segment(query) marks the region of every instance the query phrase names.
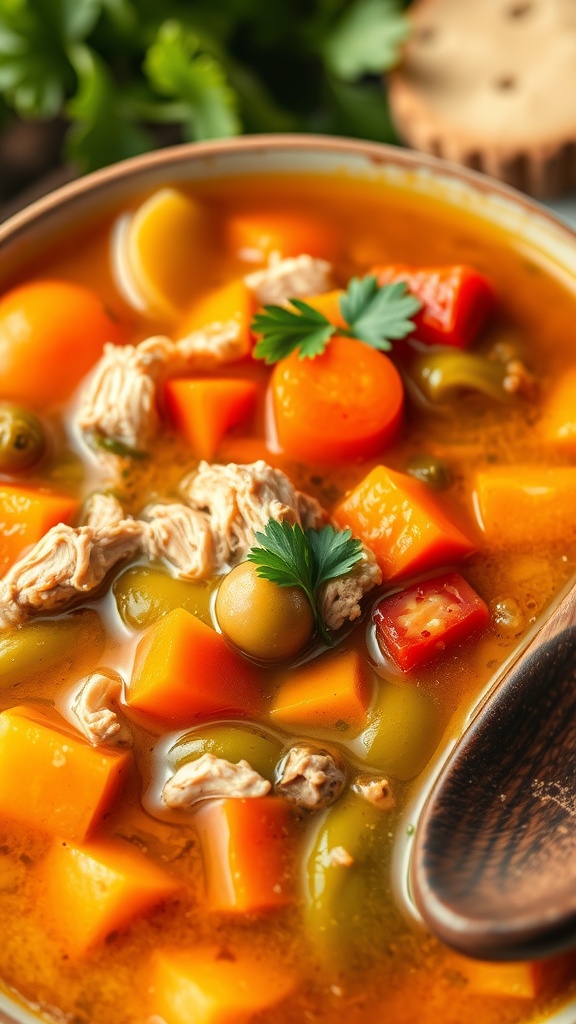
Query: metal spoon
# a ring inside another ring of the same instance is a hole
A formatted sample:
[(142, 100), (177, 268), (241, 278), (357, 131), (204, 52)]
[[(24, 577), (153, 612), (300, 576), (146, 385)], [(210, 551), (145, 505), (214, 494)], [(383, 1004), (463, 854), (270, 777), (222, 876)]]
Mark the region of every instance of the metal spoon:
[(468, 956), (498, 960), (528, 959), (557, 952), (576, 944), (576, 587), (572, 588), (490, 696), (444, 767), (428, 799), (415, 836), (410, 880), (415, 901), (431, 931), (446, 943)]

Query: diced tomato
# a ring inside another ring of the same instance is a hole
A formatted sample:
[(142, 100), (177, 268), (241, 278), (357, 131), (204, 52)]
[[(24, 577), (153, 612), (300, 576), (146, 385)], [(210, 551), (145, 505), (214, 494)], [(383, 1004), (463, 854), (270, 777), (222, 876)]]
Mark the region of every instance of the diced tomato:
[(489, 622), (489, 612), (485, 603), (465, 580), (456, 571), (425, 581), (381, 599), (373, 614), (379, 644), (404, 672), (431, 660)]
[(409, 291), (423, 303), (422, 309), (413, 317), (416, 327), (414, 338), (427, 344), (452, 346), (464, 349), (472, 344), (494, 307), (495, 297), (492, 285), (483, 275), (470, 266), (462, 265), (417, 268), (403, 265), (375, 266), (371, 271), (377, 278), (380, 285), (398, 281), (405, 281)]

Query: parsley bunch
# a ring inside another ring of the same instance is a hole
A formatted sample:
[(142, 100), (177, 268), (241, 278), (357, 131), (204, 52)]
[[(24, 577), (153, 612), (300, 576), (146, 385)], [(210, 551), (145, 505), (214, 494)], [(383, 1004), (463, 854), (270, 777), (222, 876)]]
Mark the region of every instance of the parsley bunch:
[(247, 556), (248, 560), (255, 564), (257, 576), (271, 581), (282, 587), (298, 587), (304, 591), (308, 598), (313, 611), (318, 631), (326, 644), (331, 645), (332, 641), (318, 608), (317, 597), (319, 589), (324, 583), (348, 572), (362, 558), (362, 545), (360, 540), (352, 538), (351, 530), (337, 531), (329, 525), (318, 530), (308, 529), (304, 531), (300, 525), (269, 520), (263, 532), (256, 532), (255, 537), (259, 546), (252, 547)]
[(352, 278), (340, 299), (340, 311), (348, 327), (335, 327), (328, 318), (303, 301), (296, 299), (290, 299), (290, 307), (268, 305), (253, 319), (251, 329), (260, 337), (253, 354), (270, 365), (298, 350), (300, 359), (313, 358), (323, 353), (331, 337), (337, 334), (353, 337), (381, 351), (392, 349), (391, 341), (405, 338), (415, 327), (411, 318), (421, 307), (421, 302), (408, 292), (405, 282), (396, 282), (379, 286), (376, 277), (369, 275), (362, 279)]

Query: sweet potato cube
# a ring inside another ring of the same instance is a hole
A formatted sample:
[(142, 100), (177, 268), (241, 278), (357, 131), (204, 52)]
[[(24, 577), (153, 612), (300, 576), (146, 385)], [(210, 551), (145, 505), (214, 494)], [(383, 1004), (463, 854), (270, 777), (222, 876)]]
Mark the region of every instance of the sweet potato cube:
[(256, 1014), (274, 1006), (286, 998), (295, 986), (295, 976), (282, 966), (245, 953), (232, 953), (217, 947), (200, 947), (190, 951), (171, 949), (156, 951), (152, 962), (149, 1010), (168, 1024), (244, 1024)]
[(331, 323), (340, 328), (346, 328), (347, 325), (341, 312), (340, 305), (340, 299), (345, 294), (343, 290), (339, 289), (310, 297), (307, 297), (305, 301), (314, 309), (325, 316)]
[(132, 707), (163, 720), (180, 724), (188, 724), (220, 715), (256, 714), (260, 703), (257, 669), (229, 647), (221, 635), (184, 609), (178, 608), (161, 618), (148, 629), (138, 645), (132, 677), (127, 693), (127, 703)]
[(108, 839), (90, 842), (80, 847), (60, 842), (55, 843), (39, 866), (45, 911), (49, 927), (55, 932), (69, 955), (78, 956), (104, 941), (107, 935), (125, 927), (136, 917), (176, 894), (181, 883), (153, 862), (128, 842)]
[(514, 466), (499, 466), (477, 473), (475, 487), (475, 500), (481, 527), (490, 542), (506, 547), (515, 547), (531, 545), (545, 540), (549, 543), (565, 539), (571, 523), (573, 531), (576, 526), (574, 507), (576, 495), (576, 467)]
[(13, 818), (58, 837), (80, 842), (93, 830), (109, 807), (132, 762), (132, 753), (92, 747), (82, 739), (62, 720), (57, 723), (36, 709), (22, 706), (0, 713), (0, 818)]
[(559, 450), (569, 454), (576, 454), (576, 366), (573, 366), (563, 374), (550, 395), (544, 407), (541, 423), (542, 432), (545, 440), (552, 444)]
[(183, 336), (214, 323), (226, 324), (233, 320), (240, 326), (240, 341), (239, 350), (242, 355), (248, 355), (251, 349), (251, 338), (250, 327), (255, 305), (253, 297), (242, 277), (231, 281), (207, 292), (196, 301), (178, 332)]
[(440, 506), (425, 484), (409, 476), (381, 465), (374, 468), (343, 500), (333, 512), (333, 519), (342, 527), (349, 527), (374, 553), (386, 580), (394, 580), (404, 576), (423, 572), (440, 565), (463, 558), (476, 550), (477, 545), (456, 526)]
[(208, 460), (213, 459), (225, 434), (234, 427), (246, 422), (254, 413), (259, 388), (254, 380), (214, 378), (209, 379), (181, 379), (168, 381), (165, 386), (164, 397), (169, 418), (176, 430), (182, 434), (197, 457)]
[(362, 728), (365, 723), (366, 713), (371, 697), (371, 671), (364, 658), (354, 649), (315, 660), (287, 673), (277, 695), (270, 713), (276, 723), (290, 727), (313, 726), (327, 729), (348, 726)]
[(498, 963), (480, 961), (454, 956), (454, 966), (467, 980), (467, 991), (478, 995), (487, 996), (513, 997), (524, 1000), (534, 1000), (539, 994), (542, 987), (543, 976), (539, 969), (538, 964), (530, 962)]
[(258, 912), (287, 904), (294, 899), (293, 864), (294, 849), (290, 834), (291, 809), (287, 801), (279, 797), (259, 797), (259, 798), (214, 800), (202, 805), (193, 818), (200, 838), (204, 865), (207, 902), (211, 910), (240, 913)]
[(9, 567), (19, 558), (26, 548), (38, 542), (50, 528), (61, 522), (69, 523), (78, 509), (78, 501), (69, 497), (21, 487), (2, 484), (0, 488), (0, 575), (4, 574)]

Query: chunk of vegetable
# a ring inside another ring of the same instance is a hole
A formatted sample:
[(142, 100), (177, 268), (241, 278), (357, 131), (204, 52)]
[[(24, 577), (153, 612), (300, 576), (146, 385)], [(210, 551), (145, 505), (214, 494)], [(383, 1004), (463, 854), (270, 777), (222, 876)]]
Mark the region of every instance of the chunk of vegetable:
[(246, 759), (256, 772), (271, 781), (277, 764), (280, 759), (283, 743), (272, 734), (255, 726), (228, 724), (222, 725), (204, 726), (182, 736), (168, 751), (167, 762), (174, 771), (191, 761), (196, 759), (207, 753), (236, 764), (241, 759)]
[(414, 585), (384, 598), (377, 605), (373, 613), (378, 641), (384, 652), (390, 656), (403, 671), (407, 671), (425, 663), (445, 652), (480, 628), (485, 627), (489, 621), (489, 612), (485, 603), (459, 573), (452, 572)]
[(426, 454), (412, 456), (407, 463), (406, 470), (408, 474), (426, 484), (434, 490), (441, 491), (447, 489), (450, 485), (452, 481), (452, 477), (450, 469), (445, 461), (435, 456)]
[(149, 1010), (168, 1024), (248, 1024), (256, 1014), (275, 1006), (289, 995), (296, 984), (294, 974), (259, 954), (240, 953), (235, 950), (232, 956), (223, 954), (222, 948), (201, 946), (189, 951), (178, 949), (158, 950), (152, 960)]
[(4, 574), (7, 569), (20, 557), (24, 550), (38, 542), (50, 528), (61, 522), (70, 523), (78, 509), (78, 501), (70, 497), (22, 487), (3, 484), (0, 487), (0, 574)]
[(451, 521), (425, 484), (405, 474), (399, 473), (381, 465), (374, 468), (343, 500), (333, 511), (333, 519), (342, 527), (349, 527), (375, 554), (385, 579), (391, 580), (426, 571), (447, 562), (463, 558), (475, 551), (478, 546)]
[(454, 955), (450, 963), (466, 980), (468, 991), (477, 995), (507, 997), (531, 1001), (537, 998), (540, 993), (545, 976), (539, 969), (540, 965), (532, 962), (502, 963), (485, 962)]
[(294, 900), (294, 845), (292, 813), (289, 803), (280, 797), (266, 797), (257, 798), (213, 800), (205, 803), (194, 815), (194, 823), (200, 838), (205, 874), (207, 904), (212, 911), (239, 913), (253, 913), (285, 905)]
[(480, 526), (491, 543), (506, 547), (517, 547), (537, 543), (545, 539), (547, 543), (565, 539), (569, 530), (576, 528), (575, 498), (576, 492), (576, 467), (516, 466), (497, 466), (478, 473), (476, 478), (474, 495)]
[(541, 423), (541, 427), (544, 438), (560, 450), (568, 454), (576, 454), (576, 365), (564, 372), (549, 396), (544, 407)]
[(125, 340), (121, 328), (110, 318), (97, 294), (84, 286), (70, 282), (54, 280), (38, 280), (15, 288), (0, 299), (0, 394), (4, 398), (36, 406), (55, 403), (67, 398), (83, 377), (98, 360), (105, 342), (120, 343)]
[(390, 282), (405, 281), (408, 288), (422, 303), (423, 307), (414, 318), (416, 325), (415, 336), (418, 340), (431, 345), (448, 345), (461, 348), (471, 345), (495, 307), (495, 295), (491, 283), (480, 273), (473, 268), (465, 265), (455, 265), (420, 268), (400, 265), (374, 267), (371, 272), (377, 277), (379, 285)]
[(2, 403), (0, 407), (0, 472), (17, 473), (22, 472), (34, 465), (40, 460), (44, 452), (46, 443), (44, 432), (39, 419), (33, 413), (17, 405)]
[(82, 739), (62, 720), (56, 722), (34, 707), (21, 706), (0, 713), (0, 817), (22, 821), (35, 828), (65, 839), (81, 841), (94, 829), (110, 806), (132, 763), (131, 752), (92, 747)]
[(504, 383), (508, 372), (506, 364), (501, 361), (490, 360), (474, 353), (457, 351), (432, 351), (418, 356), (411, 360), (409, 367), (409, 375), (425, 398), (435, 404), (453, 401), (461, 392), (479, 392), (496, 401), (510, 401), (510, 394), (505, 390)]
[(409, 685), (395, 685), (384, 681), (380, 686), (376, 702), (370, 713), (370, 723), (360, 738), (361, 756), (366, 765), (401, 781), (407, 781), (419, 775), (426, 765), (440, 742), (450, 708), (443, 714), (441, 707), (427, 694), (417, 687)]
[(323, 354), (313, 359), (300, 359), (296, 351), (276, 364), (271, 383), (275, 423), (280, 447), (290, 457), (307, 460), (313, 450), (316, 459), (322, 463), (374, 456), (387, 448), (395, 438), (400, 427), (403, 407), (403, 385), (398, 372), (387, 356), (354, 339), (335, 335)]
[(124, 928), (136, 917), (175, 895), (182, 884), (155, 864), (130, 843), (120, 840), (99, 839), (80, 846), (59, 842), (55, 843), (39, 867), (42, 895), (46, 908), (45, 913), (50, 929), (54, 931), (68, 955), (78, 957), (105, 941), (108, 934)]
[(225, 434), (232, 428), (244, 423), (251, 418), (256, 407), (259, 386), (253, 380), (214, 378), (210, 379), (183, 379), (167, 381), (164, 390), (164, 399), (168, 416), (174, 428), (182, 434), (197, 458), (209, 460), (213, 459)]
[(239, 655), (230, 649), (222, 636), (183, 609), (175, 609), (150, 627), (138, 645), (134, 667), (126, 698), (128, 705), (160, 719), (185, 725), (219, 715), (256, 715), (261, 702), (257, 670)]
[(333, 257), (335, 242), (334, 232), (328, 224), (313, 216), (280, 210), (240, 213), (229, 218), (226, 227), (226, 236), (229, 249), (236, 256), (249, 262), (266, 262), (272, 253), (278, 253), (284, 258), (297, 256), (303, 254), (328, 259)]
[(341, 289), (336, 289), (329, 292), (306, 298), (306, 303), (318, 312), (323, 314), (331, 323), (340, 328), (347, 328), (348, 326), (342, 314), (340, 307), (340, 299), (346, 293)]
[(233, 644), (252, 657), (266, 661), (283, 660), (294, 657), (310, 642), (314, 629), (314, 616), (310, 602), (303, 590), (298, 587), (280, 587), (275, 583), (258, 576), (254, 565), (250, 562), (242, 562), (223, 578), (218, 591), (216, 605), (216, 615), (222, 632)]
[(239, 325), (243, 351), (248, 354), (251, 348), (251, 334), (250, 327), (255, 308), (255, 302), (252, 294), (242, 278), (235, 279), (210, 290), (196, 300), (179, 327), (179, 334), (183, 336), (214, 323), (225, 324), (233, 320)]
[(364, 657), (355, 649), (323, 656), (285, 674), (270, 713), (274, 722), (289, 727), (358, 732), (366, 722), (366, 712), (370, 702), (373, 674)]
[(60, 668), (67, 672), (73, 668), (79, 672), (81, 666), (95, 666), (105, 646), (104, 628), (98, 614), (93, 609), (84, 609), (55, 620), (44, 619), (24, 624), (11, 631), (7, 631), (0, 636), (0, 687), (16, 686), (26, 681), (37, 682), (43, 675)]
[(143, 629), (152, 624), (161, 617), (177, 608), (182, 608), (195, 616), (208, 625), (212, 622), (210, 610), (212, 585), (205, 581), (187, 581), (178, 579), (159, 569), (139, 565), (128, 568), (115, 581), (112, 588), (119, 615), (126, 624), (136, 629)]

